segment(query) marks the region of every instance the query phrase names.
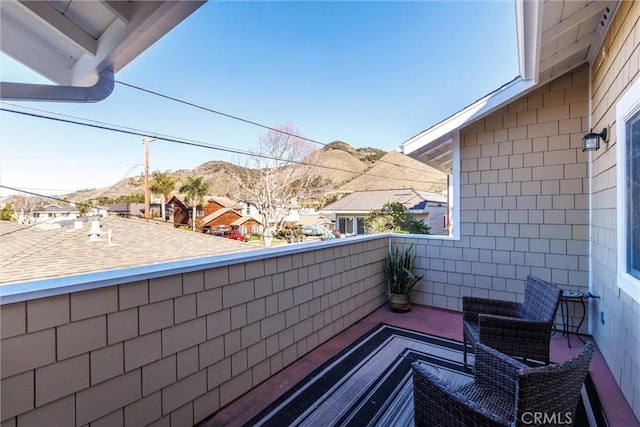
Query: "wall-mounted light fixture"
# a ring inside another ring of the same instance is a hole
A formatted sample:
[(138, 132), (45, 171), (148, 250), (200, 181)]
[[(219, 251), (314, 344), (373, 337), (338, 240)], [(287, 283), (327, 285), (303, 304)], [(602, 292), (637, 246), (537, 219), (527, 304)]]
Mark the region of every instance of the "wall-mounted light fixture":
[(583, 151), (597, 151), (600, 147), (600, 140), (602, 139), (603, 142), (608, 142), (607, 135), (608, 137), (607, 130), (607, 126), (599, 133), (594, 133), (592, 128), (589, 133), (584, 135), (582, 142), (583, 147)]

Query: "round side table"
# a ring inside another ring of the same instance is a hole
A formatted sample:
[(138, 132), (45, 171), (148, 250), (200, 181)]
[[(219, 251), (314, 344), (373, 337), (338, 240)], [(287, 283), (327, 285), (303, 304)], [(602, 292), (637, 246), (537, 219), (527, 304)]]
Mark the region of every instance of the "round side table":
[[(567, 339), (568, 347), (571, 348), (570, 339), (570, 334), (573, 333), (584, 343), (586, 343), (579, 333), (580, 328), (585, 319), (586, 313), (586, 309), (585, 300), (591, 296), (583, 292), (567, 289), (563, 289), (561, 297), (561, 304), (560, 302), (563, 325), (563, 336), (566, 335)], [(574, 318), (569, 316), (569, 302), (578, 303), (582, 306), (582, 315), (580, 321), (577, 326), (574, 326)]]

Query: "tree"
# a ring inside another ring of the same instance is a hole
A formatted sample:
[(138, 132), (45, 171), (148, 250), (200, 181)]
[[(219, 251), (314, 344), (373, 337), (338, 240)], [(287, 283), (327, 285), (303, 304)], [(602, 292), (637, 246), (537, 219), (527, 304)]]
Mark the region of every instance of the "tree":
[(240, 199), (255, 205), (260, 213), (263, 229), (263, 241), (265, 246), (269, 247), (274, 234), (281, 226), (291, 206), (314, 196), (319, 190), (310, 165), (300, 163), (307, 159), (315, 150), (313, 144), (301, 138), (299, 132), (291, 126), (284, 126), (276, 130), (271, 130), (260, 137), (258, 149), (251, 155), (247, 156), (244, 169), (238, 167), (239, 173), (235, 176), (238, 186), (236, 193)]
[(152, 178), (150, 182), (150, 190), (155, 194), (162, 194), (161, 213), (163, 221), (166, 221), (166, 209), (165, 204), (168, 197), (174, 189), (177, 179), (165, 172), (156, 171), (152, 173)]
[(138, 192), (128, 195), (123, 195), (116, 197), (115, 201), (113, 202), (118, 203), (144, 203), (145, 197), (143, 192)]
[(410, 214), (403, 204), (396, 202), (386, 202), (381, 209), (371, 211), (366, 218), (366, 228), (368, 233), (382, 233), (389, 232), (411, 234), (429, 234), (431, 228), (423, 222), (416, 219)]
[(44, 200), (38, 197), (33, 197), (24, 195), (26, 196), (15, 196), (14, 201), (14, 209), (18, 217), (18, 221), (24, 224), (28, 224), (34, 221), (33, 215), (35, 210), (40, 206), (44, 205)]
[(14, 209), (13, 204), (9, 203), (6, 203), (0, 210), (0, 220), (11, 221), (15, 222), (17, 220), (16, 215), (16, 213)]
[(74, 204), (79, 214), (79, 216), (83, 216), (90, 212), (92, 207), (91, 206), (88, 202), (79, 202)]
[(179, 189), (179, 192), (185, 194), (185, 200), (187, 203), (192, 205), (193, 211), (192, 227), (195, 232), (196, 229), (196, 212), (197, 206), (202, 204), (204, 196), (206, 195), (209, 189), (209, 184), (205, 182), (203, 177), (187, 177), (182, 185)]

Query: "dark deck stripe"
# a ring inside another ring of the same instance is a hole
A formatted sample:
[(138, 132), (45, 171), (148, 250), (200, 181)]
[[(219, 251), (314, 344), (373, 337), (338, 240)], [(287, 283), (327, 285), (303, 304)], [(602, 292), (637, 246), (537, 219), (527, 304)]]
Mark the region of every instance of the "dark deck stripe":
[[(331, 390), (338, 381), (351, 373), (366, 358), (386, 342), (391, 336), (398, 336), (462, 352), (463, 344), (460, 342), (381, 323), (319, 367), (256, 416), (245, 425), (252, 426), (257, 424), (278, 427), (287, 426), (298, 420), (299, 416)], [(462, 363), (448, 360), (413, 349), (406, 348), (389, 364), (386, 372), (377, 372), (378, 378), (365, 390), (354, 398), (347, 413), (336, 423), (340, 426), (361, 426), (375, 420), (381, 412), (386, 411), (389, 404), (388, 399), (403, 385), (411, 371), (411, 363), (418, 360), (456, 372), (470, 377), (472, 369), (464, 367)], [(588, 376), (585, 386), (598, 426), (606, 427), (608, 424), (590, 376)], [(587, 425), (587, 416), (581, 399), (576, 416), (575, 426)]]

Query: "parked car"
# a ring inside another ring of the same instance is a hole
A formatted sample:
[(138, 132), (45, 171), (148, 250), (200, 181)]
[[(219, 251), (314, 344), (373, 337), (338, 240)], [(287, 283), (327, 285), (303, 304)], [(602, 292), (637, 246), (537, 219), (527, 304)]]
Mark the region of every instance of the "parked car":
[(224, 237), (229, 239), (241, 241), (245, 242), (248, 240), (246, 236), (238, 231), (239, 230), (217, 230), (212, 233), (215, 236)]

